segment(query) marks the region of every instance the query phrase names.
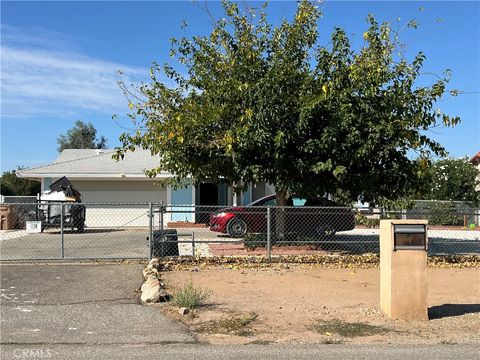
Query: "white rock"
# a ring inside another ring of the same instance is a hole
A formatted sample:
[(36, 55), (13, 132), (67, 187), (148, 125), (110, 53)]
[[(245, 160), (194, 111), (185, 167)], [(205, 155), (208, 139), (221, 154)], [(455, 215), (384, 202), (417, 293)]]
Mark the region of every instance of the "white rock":
[(158, 302), (160, 301), (160, 287), (159, 285), (155, 286), (148, 286), (146, 282), (142, 287), (141, 301), (145, 303), (149, 303)]
[(157, 258), (153, 258), (149, 261), (148, 266), (150, 266), (156, 268), (158, 268), (160, 265), (160, 259)]
[(143, 269), (142, 274), (144, 278), (145, 279), (146, 279), (151, 276), (159, 277), (158, 276), (158, 270), (155, 268), (151, 268), (147, 267)]
[(151, 275), (146, 278), (145, 283), (149, 285), (150, 286), (160, 286), (160, 282), (156, 276), (155, 275)]
[(179, 310), (179, 314), (182, 315), (188, 315), (186, 314), (190, 313), (190, 309), (189, 309), (185, 307), (181, 307)]

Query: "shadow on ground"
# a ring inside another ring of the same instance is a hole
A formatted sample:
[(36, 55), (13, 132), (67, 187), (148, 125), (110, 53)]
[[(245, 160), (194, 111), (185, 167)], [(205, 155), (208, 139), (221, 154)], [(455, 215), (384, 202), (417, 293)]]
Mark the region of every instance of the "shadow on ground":
[[(77, 234), (80, 236), (83, 234), (96, 234), (96, 233), (100, 234), (116, 232), (122, 232), (129, 231), (128, 229), (122, 228), (85, 228), (83, 232), (79, 232), (75, 230), (71, 230), (70, 228), (64, 228), (64, 234)], [(44, 232), (44, 234), (54, 235), (58, 235), (62, 233), (61, 232), (60, 229), (56, 228), (46, 228)]]
[(430, 307), (428, 310), (428, 315), (430, 320), (443, 318), (448, 317), (460, 316), (465, 314), (474, 313), (480, 313), (480, 304), (442, 304), (444, 305)]

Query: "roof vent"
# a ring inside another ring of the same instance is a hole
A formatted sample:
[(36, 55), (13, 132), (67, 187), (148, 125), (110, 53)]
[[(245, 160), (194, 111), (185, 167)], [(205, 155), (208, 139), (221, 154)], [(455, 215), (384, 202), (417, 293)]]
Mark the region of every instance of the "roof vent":
[(95, 152), (98, 156), (99, 155), (103, 153), (103, 150), (101, 149), (96, 149)]

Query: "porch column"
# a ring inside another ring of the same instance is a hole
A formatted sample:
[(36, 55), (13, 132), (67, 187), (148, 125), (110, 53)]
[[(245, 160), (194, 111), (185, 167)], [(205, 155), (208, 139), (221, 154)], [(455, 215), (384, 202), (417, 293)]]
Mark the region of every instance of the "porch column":
[(186, 211), (184, 212), (178, 212), (172, 213), (172, 221), (184, 221), (195, 222), (195, 214), (194, 210), (195, 200), (195, 190), (193, 185), (184, 188), (180, 188), (176, 189), (171, 188), (171, 205), (173, 211)]

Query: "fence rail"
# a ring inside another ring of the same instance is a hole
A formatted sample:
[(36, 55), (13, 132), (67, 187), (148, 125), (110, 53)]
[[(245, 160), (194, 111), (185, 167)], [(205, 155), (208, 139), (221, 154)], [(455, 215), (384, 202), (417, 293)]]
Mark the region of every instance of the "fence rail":
[(100, 204), (41, 203), (32, 202), (0, 205), (2, 219), (0, 235), (0, 260), (111, 259), (145, 259), (155, 256), (192, 256), (199, 257), (253, 255), (262, 255), (270, 259), (278, 255), (309, 255), (330, 253), (347, 254), (379, 253), (379, 224), (381, 219), (428, 219), (429, 255), (480, 254), (480, 210), (471, 207), (442, 205), (403, 210), (374, 209), (357, 211), (351, 208), (298, 206), (288, 207), (269, 207), (253, 206), (228, 208), (217, 206), (165, 205), (156, 203)]

